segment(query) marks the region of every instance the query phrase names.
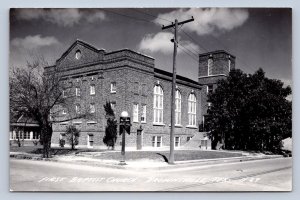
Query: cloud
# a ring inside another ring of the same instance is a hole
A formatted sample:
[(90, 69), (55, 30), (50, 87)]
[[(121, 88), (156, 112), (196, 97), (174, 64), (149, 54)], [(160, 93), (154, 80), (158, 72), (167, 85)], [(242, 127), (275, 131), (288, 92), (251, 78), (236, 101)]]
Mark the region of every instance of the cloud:
[(212, 33), (229, 31), (244, 24), (250, 15), (246, 9), (240, 9), (218, 8), (208, 8), (204, 9), (196, 8), (192, 8), (190, 9), (180, 9), (167, 13), (163, 14), (159, 14), (157, 18), (153, 21), (156, 23), (161, 25), (161, 19), (168, 19), (170, 20), (177, 19), (180, 21), (190, 19), (192, 15), (196, 21), (183, 25), (183, 28), (186, 30), (197, 33), (199, 35), (211, 34)]
[(89, 15), (86, 17), (87, 21), (92, 23), (98, 21), (102, 21), (106, 19), (106, 17), (105, 13), (101, 11), (98, 11), (94, 13), (90, 15)]
[(11, 41), (11, 45), (18, 48), (22, 49), (31, 50), (37, 49), (41, 47), (49, 46), (53, 45), (58, 44), (58, 40), (54, 37), (51, 36), (41, 37), (41, 35), (36, 35), (32, 36), (30, 35), (23, 38), (15, 38)]
[[(139, 45), (139, 49), (143, 51), (154, 53), (155, 52), (160, 52), (165, 54), (169, 54), (173, 53), (174, 44), (170, 41), (173, 37), (173, 35), (172, 33), (164, 32), (160, 32), (156, 34), (149, 34), (145, 36), (142, 40)], [(199, 51), (199, 47), (196, 45), (188, 41), (182, 40), (181, 41), (179, 37), (179, 42), (181, 46), (184, 46), (185, 48), (192, 49), (195, 51)], [(180, 49), (178, 49), (178, 53), (180, 53), (183, 51)]]
[(105, 13), (101, 11), (93, 12), (87, 11), (89, 10), (69, 9), (18, 9), (16, 15), (17, 19), (28, 20), (34, 20), (41, 19), (52, 23), (61, 26), (67, 27), (71, 27), (79, 23), (81, 19), (85, 19), (89, 22), (94, 22), (98, 20), (102, 20), (106, 19)]

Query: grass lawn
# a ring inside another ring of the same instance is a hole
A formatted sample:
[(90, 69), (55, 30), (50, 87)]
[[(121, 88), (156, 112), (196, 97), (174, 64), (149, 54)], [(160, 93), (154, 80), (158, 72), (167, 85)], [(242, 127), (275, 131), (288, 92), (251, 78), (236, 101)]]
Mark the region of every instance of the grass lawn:
[[(191, 150), (176, 150), (175, 153), (175, 161), (196, 160), (204, 159), (223, 158), (235, 157), (242, 156), (242, 154), (240, 153), (230, 153), (222, 151), (213, 151)], [(132, 151), (130, 152), (126, 152), (126, 160), (134, 160), (145, 159), (167, 161), (167, 160), (169, 156), (169, 152), (167, 151)], [(121, 156), (120, 152), (108, 152), (101, 154), (94, 156), (94, 158), (96, 158), (106, 160), (120, 160)]]
[[(51, 148), (51, 155), (65, 155), (83, 152), (101, 152), (106, 150), (94, 149), (79, 149), (71, 150), (70, 148), (66, 148), (54, 147), (55, 148)], [(42, 154), (43, 152), (43, 147), (41, 146), (20, 146), (22, 147), (15, 146), (11, 146), (10, 148), (10, 152), (21, 152), (37, 154)]]
[[(242, 153), (233, 153), (221, 151), (214, 151), (192, 150), (175, 150), (175, 161), (196, 160), (204, 159), (225, 158), (242, 156)], [(68, 148), (63, 148), (57, 147), (55, 148), (51, 148), (51, 155), (65, 155), (76, 154), (82, 152), (99, 152), (99, 154), (96, 154), (92, 157), (96, 159), (107, 160), (121, 160), (121, 155), (120, 151), (111, 152), (113, 151), (104, 152), (107, 150), (95, 149), (80, 149), (72, 150)], [(127, 151), (126, 154), (126, 160), (138, 160), (145, 159), (161, 161), (167, 161), (169, 156), (169, 151)], [(23, 152), (37, 154), (42, 154), (43, 152), (42, 146), (23, 146), (19, 147), (15, 146), (11, 146), (10, 149), (11, 152)]]

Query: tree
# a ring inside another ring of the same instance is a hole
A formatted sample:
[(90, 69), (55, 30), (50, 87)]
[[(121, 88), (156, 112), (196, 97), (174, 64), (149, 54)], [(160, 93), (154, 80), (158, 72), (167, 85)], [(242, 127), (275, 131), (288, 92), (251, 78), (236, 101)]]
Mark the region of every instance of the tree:
[(283, 87), (283, 83), (279, 80), (266, 78), (263, 70), (261, 68), (252, 75), (248, 75), (239, 70), (232, 70), (227, 79), (221, 80), (217, 83), (217, 87), (214, 92), (208, 95), (208, 100), (212, 105), (208, 112), (207, 125), (210, 129), (209, 136), (212, 141), (212, 149), (215, 149), (218, 142), (222, 142), (225, 149), (252, 150), (278, 152), (281, 148), (281, 141), (286, 138), (292, 136), (292, 103), (285, 98), (291, 94), (291, 87)]
[(108, 149), (110, 146), (113, 150), (114, 149), (117, 138), (117, 120), (115, 119), (115, 115), (114, 111), (111, 106), (111, 104), (110, 102), (106, 102), (106, 103), (104, 106), (104, 107), (106, 114), (105, 116), (107, 120), (107, 125), (105, 129), (105, 135), (103, 139), (103, 142), (107, 145)]
[[(73, 105), (74, 97), (70, 91), (72, 89), (72, 85), (63, 75), (62, 69), (56, 66), (51, 66), (41, 58), (34, 58), (32, 62), (27, 62), (27, 66), (17, 67), (12, 67), (10, 71), (9, 85), (10, 89), (10, 115), (16, 116), (20, 116), (22, 115), (33, 119), (37, 122), (41, 129), (41, 134), (40, 141), (43, 145), (43, 157), (49, 157), (50, 155), (51, 139), (53, 131), (52, 125), (55, 123), (63, 122), (78, 118), (83, 118), (88, 116), (87, 112), (76, 113)], [(68, 115), (62, 116), (62, 110), (68, 111)], [(69, 92), (68, 97), (64, 94)]]
[(66, 139), (67, 141), (70, 145), (72, 150), (74, 150), (76, 145), (78, 145), (79, 141), (78, 140), (80, 136), (80, 132), (76, 127), (75, 125), (70, 125), (66, 127), (66, 131), (65, 133), (66, 135)]

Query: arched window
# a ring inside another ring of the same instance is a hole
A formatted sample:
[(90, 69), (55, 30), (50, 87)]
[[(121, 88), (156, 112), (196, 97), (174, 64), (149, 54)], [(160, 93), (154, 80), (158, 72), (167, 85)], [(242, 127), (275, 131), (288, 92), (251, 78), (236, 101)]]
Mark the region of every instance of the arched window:
[(196, 126), (196, 98), (195, 94), (191, 93), (189, 96), (188, 101), (188, 124), (191, 126)]
[(181, 123), (181, 94), (179, 90), (176, 90), (175, 97), (175, 123), (176, 125), (180, 125)]
[(153, 121), (155, 123), (163, 123), (163, 91), (161, 86), (160, 85), (156, 85), (154, 88), (154, 93), (153, 110), (154, 110)]

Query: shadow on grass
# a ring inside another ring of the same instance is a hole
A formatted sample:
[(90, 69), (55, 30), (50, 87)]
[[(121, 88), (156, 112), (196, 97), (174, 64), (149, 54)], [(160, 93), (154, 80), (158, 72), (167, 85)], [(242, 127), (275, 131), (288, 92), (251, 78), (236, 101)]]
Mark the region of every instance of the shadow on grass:
[(155, 153), (158, 155), (162, 156), (164, 160), (164, 161), (168, 163), (168, 158), (164, 155), (160, 153)]

